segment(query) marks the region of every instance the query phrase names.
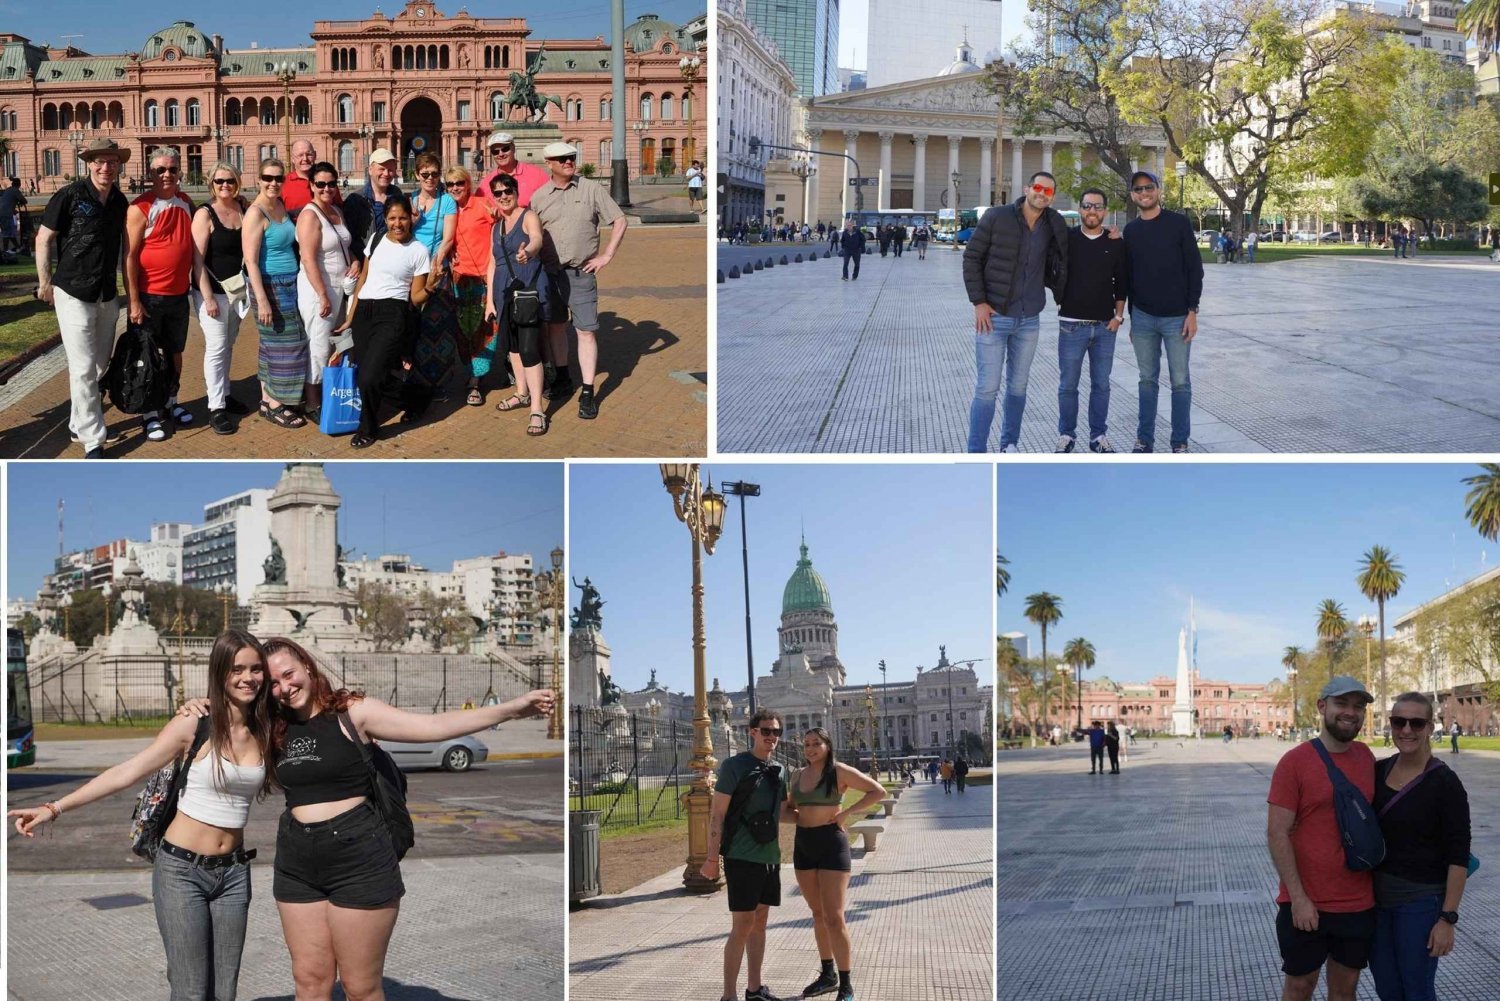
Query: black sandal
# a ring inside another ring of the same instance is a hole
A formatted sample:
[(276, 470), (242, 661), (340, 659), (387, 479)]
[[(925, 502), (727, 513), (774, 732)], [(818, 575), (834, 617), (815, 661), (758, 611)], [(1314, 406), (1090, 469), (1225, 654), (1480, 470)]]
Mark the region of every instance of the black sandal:
[(377, 439), (373, 436), (362, 434), (356, 434), (351, 440), (351, 447), (355, 449), (364, 449), (375, 443)]
[(261, 407), (261, 416), (270, 422), (282, 428), (293, 429), (304, 427), (307, 421), (293, 409), (283, 405), (279, 405), (273, 408), (263, 401)]

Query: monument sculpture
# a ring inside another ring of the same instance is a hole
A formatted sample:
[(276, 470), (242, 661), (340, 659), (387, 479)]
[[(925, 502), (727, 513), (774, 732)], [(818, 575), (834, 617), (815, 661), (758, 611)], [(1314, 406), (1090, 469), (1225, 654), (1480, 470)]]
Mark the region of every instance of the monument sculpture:
[(273, 536), (271, 543), (272, 547), (270, 554), (263, 563), (264, 583), (269, 584), (286, 584), (286, 560), (279, 544)]
[(613, 683), (610, 667), (611, 650), (602, 634), (602, 607), (605, 603), (587, 575), (581, 584), (572, 578), (571, 583), (583, 592), (580, 601), (570, 614), (569, 655), (569, 704), (591, 708), (618, 703), (622, 691)]
[[(534, 124), (545, 121), (547, 105), (551, 104), (562, 110), (562, 99), (557, 95), (544, 95), (537, 92), (535, 85), (536, 69), (529, 69), (524, 72), (512, 71), (509, 76), (510, 88), (505, 100), (505, 120), (509, 121), (513, 109), (524, 109), (523, 122)], [(533, 66), (540, 66), (545, 54), (545, 45), (536, 52)]]

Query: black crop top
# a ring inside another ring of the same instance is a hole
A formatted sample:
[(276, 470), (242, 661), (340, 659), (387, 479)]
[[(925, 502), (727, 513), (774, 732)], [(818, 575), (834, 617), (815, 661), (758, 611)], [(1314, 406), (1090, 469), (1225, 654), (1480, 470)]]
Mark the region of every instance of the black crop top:
[(293, 807), (341, 800), (368, 795), (370, 790), (369, 773), (360, 749), (341, 728), (336, 712), (326, 711), (305, 721), (288, 722), (282, 751), (275, 764), (277, 777), (285, 790), (287, 805)]

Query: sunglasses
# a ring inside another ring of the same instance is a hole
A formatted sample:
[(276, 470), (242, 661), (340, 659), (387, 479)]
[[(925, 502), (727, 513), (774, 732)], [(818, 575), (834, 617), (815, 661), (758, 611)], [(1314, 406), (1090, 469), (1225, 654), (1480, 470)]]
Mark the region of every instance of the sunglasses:
[(1034, 183), (1030, 186), (1032, 192), (1051, 197), (1055, 191), (1054, 187)]
[(1103, 211), (1106, 207), (1102, 204), (1096, 203), (1083, 203), (1079, 206), (1082, 210)]
[(262, 174), (259, 179), (264, 183), (284, 183), (284, 175), (270, 175)]
[(492, 153), (504, 152), (508, 152), (514, 149), (514, 144), (500, 144), (489, 148)]
[(436, 171), (425, 171), (418, 174), (419, 178), (424, 179), (435, 179), (441, 176), (440, 172)]
[(337, 180), (330, 180), (326, 181), (315, 181), (311, 182), (312, 186), (318, 190), (322, 190), (330, 188), (337, 188), (338, 184)]
[(497, 198), (504, 197), (516, 197), (518, 192), (514, 190), (503, 188), (495, 188), (491, 190), (491, 195)]
[(211, 180), (214, 185), (233, 185), (237, 184), (237, 179), (233, 178), (220, 178), (216, 177)]
[(1389, 717), (1389, 722), (1394, 730), (1401, 730), (1409, 728), (1413, 730), (1420, 730), (1425, 728), (1431, 721), (1421, 718), (1411, 718), (1393, 715)]
[(455, 181), (449, 181), (445, 182), (445, 187), (450, 188), (463, 187), (467, 186), (467, 181), (457, 180)]
[(548, 158), (556, 162), (563, 163), (574, 163), (576, 160), (576, 155), (568, 155), (568, 156)]
[(177, 175), (181, 172), (179, 167), (154, 167), (153, 172), (156, 176)]
[(775, 737), (779, 738), (783, 732), (783, 728), (775, 728), (762, 726), (757, 728), (760, 734), (765, 737)]
[(1152, 184), (1134, 186), (1131, 190), (1136, 193), (1147, 193), (1157, 190), (1156, 185)]

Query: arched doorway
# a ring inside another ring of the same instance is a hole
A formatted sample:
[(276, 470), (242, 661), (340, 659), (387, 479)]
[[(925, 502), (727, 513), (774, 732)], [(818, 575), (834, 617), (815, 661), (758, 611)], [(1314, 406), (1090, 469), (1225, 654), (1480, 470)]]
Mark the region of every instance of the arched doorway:
[(401, 111), (400, 124), (401, 132), (399, 154), (403, 176), (409, 179), (413, 176), (414, 162), (417, 155), (430, 152), (442, 156), (442, 114), (438, 105), (430, 98), (420, 97), (409, 102)]

